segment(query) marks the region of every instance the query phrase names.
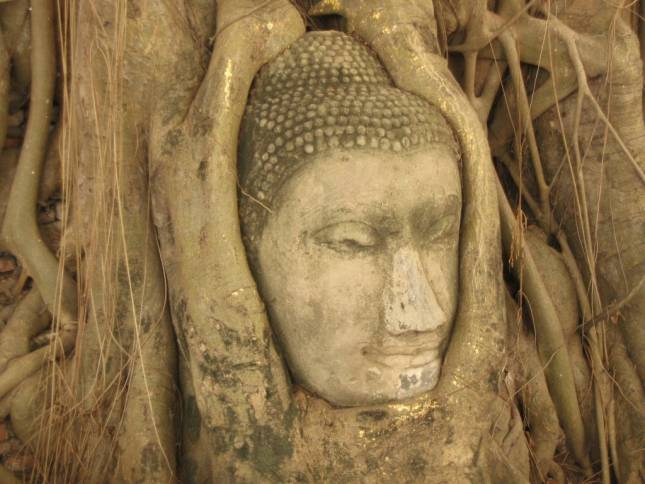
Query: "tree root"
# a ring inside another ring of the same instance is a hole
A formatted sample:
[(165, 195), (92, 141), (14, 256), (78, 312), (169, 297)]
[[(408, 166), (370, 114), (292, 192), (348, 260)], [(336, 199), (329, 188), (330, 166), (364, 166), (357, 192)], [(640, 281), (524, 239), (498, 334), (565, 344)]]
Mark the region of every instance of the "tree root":
[(15, 358), (23, 355), (29, 352), (31, 339), (42, 331), (48, 326), (50, 318), (49, 314), (37, 290), (33, 288), (18, 304), (12, 315), (9, 319), (6, 326), (0, 334), (0, 375), (6, 367), (9, 361)]
[(555, 469), (560, 467), (554, 462), (555, 451), (562, 438), (562, 431), (559, 424), (558, 415), (548, 391), (544, 373), (544, 368), (540, 361), (534, 344), (523, 331), (519, 309), (510, 294), (506, 291), (507, 320), (509, 324), (509, 335), (513, 352), (511, 369), (514, 375), (513, 393), (519, 395), (525, 410), (524, 415), (530, 429), (532, 456), (542, 480), (546, 481), (547, 474), (558, 473)]
[[(591, 92), (588, 84), (586, 72), (577, 47), (575, 37), (569, 35), (564, 38), (569, 54), (570, 60), (573, 64), (576, 74), (578, 86), (578, 105), (576, 111), (576, 121), (574, 127), (574, 135), (575, 145), (578, 145), (578, 141), (577, 130), (580, 124), (580, 117), (582, 109), (582, 103), (585, 98), (590, 101), (594, 109), (599, 117), (607, 127), (623, 151), (625, 155), (634, 168), (642, 183), (645, 184), (645, 173), (633, 156), (620, 135), (612, 124)], [(575, 157), (580, 158), (579, 153)]]
[(76, 335), (75, 328), (68, 330), (61, 328), (57, 335), (57, 339), (49, 345), (45, 346), (27, 354), (16, 357), (9, 361), (4, 370), (0, 375), (0, 399), (4, 397), (12, 390), (24, 380), (38, 371), (49, 361), (51, 361), (69, 352), (74, 346)]
[(12, 398), (13, 394), (11, 391), (8, 395), (0, 399), (0, 420), (4, 420), (9, 416), (13, 402)]
[[(27, 273), (33, 278), (38, 292), (34, 291), (26, 297), (3, 333), (2, 349), (5, 354), (0, 355), (0, 367), (4, 367), (0, 377), (0, 398), (4, 397), (24, 380), (38, 371), (48, 362), (69, 352), (74, 346), (76, 335), (76, 286), (70, 275), (64, 271), (56, 257), (44, 243), (39, 230), (36, 212), (39, 184), (42, 173), (49, 136), (56, 72), (53, 0), (34, 2), (31, 9), (32, 48), (31, 52), (32, 76), (29, 117), (27, 127), (0, 234), (5, 244), (22, 263), (24, 277)], [(54, 316), (54, 329), (56, 336), (50, 344), (30, 353), (24, 354), (28, 347), (30, 338), (45, 327), (45, 319), (38, 308), (41, 297), (50, 313)], [(17, 343), (15, 347), (7, 348), (11, 341)]]
[[(49, 314), (37, 290), (33, 288), (17, 305), (6, 325), (0, 333), (0, 401), (3, 408), (0, 412), (3, 418), (9, 413), (12, 404), (10, 393), (27, 378), (41, 369), (46, 362), (57, 355), (50, 354), (52, 348), (58, 348), (60, 342), (56, 340), (57, 334), (52, 338), (51, 347), (47, 346), (30, 353), (31, 339), (48, 326), (50, 319)], [(64, 336), (62, 343), (64, 347), (63, 353), (70, 350), (74, 342), (74, 334)]]
[(4, 149), (8, 126), (9, 108), (10, 67), (10, 56), (5, 44), (4, 34), (0, 27), (0, 152)]
[[(480, 280), (484, 267), (500, 267), (499, 219), (495, 176), (490, 158), (490, 150), (482, 127), (481, 116), (469, 104), (460, 87), (455, 83), (437, 47), (438, 42), (427, 25), (435, 21), (434, 16), (424, 9), (429, 3), (420, 1), (406, 2), (406, 8), (400, 8), (398, 2), (388, 1), (371, 2), (367, 0), (330, 0), (318, 3), (310, 13), (317, 15), (338, 14), (346, 17), (349, 30), (353, 30), (375, 50), (397, 86), (420, 96), (439, 108), (454, 130), (462, 151), (462, 169), (463, 185), (470, 188), (464, 191), (464, 215), (461, 233), (462, 240), (477, 240), (479, 247), (469, 251), (469, 244), (463, 243), (460, 255), (460, 305), (438, 386), (430, 395), (443, 397), (457, 393), (470, 401), (471, 409), (490, 396), (491, 388), (483, 385), (481, 379), (486, 373), (491, 378), (498, 375), (504, 364), (502, 347), (495, 347), (492, 341), (506, 341), (506, 328), (503, 313), (503, 283), (493, 277), (486, 278), (486, 286), (491, 298), (478, 298), (479, 289), (471, 288), (472, 281)], [(471, 435), (487, 424), (488, 416), (474, 417), (473, 413), (465, 415), (459, 401), (454, 403), (452, 414), (464, 436)], [(482, 321), (487, 321), (487, 334), (480, 333)], [(505, 465), (497, 460), (495, 470), (501, 470)], [(461, 308), (469, 308), (467, 315), (461, 312)], [(468, 68), (472, 79), (472, 63)], [(470, 97), (474, 97), (474, 89), (470, 89)]]
[[(30, 108), (27, 126), (0, 233), (3, 243), (19, 260), (23, 268), (22, 277), (31, 276), (37, 288), (22, 300), (3, 332), (0, 347), (0, 399), (5, 407), (11, 405), (10, 393), (26, 379), (35, 374), (48, 362), (66, 354), (73, 348), (76, 337), (76, 286), (70, 275), (61, 270), (58, 260), (45, 244), (39, 231), (36, 213), (39, 186), (49, 137), (56, 73), (56, 66), (53, 0), (32, 2), (30, 17), (31, 21), (31, 70), (34, 74), (31, 83)], [(29, 353), (30, 339), (45, 327), (49, 318), (42, 307), (43, 303), (54, 317), (55, 336), (49, 345)]]
[(4, 484), (21, 484), (21, 481), (15, 477), (15, 476), (11, 471), (7, 470), (5, 466), (1, 464), (0, 465), (0, 481)]
[(645, 472), (644, 460), (638, 457), (645, 445), (645, 392), (642, 384), (625, 347), (622, 334), (616, 326), (609, 326), (607, 330), (609, 360), (614, 371), (615, 384), (612, 399), (609, 406), (611, 411), (608, 418), (615, 421), (613, 426), (608, 425), (609, 441), (616, 450), (612, 451), (612, 455), (626, 457), (619, 460), (612, 458), (613, 469), (620, 482), (640, 482)]
[(2, 330), (13, 313), (16, 306), (16, 301), (11, 303), (0, 307), (0, 330)]
[(60, 274), (58, 261), (45, 244), (39, 232), (36, 216), (36, 211), (39, 183), (41, 176), (49, 134), (56, 73), (55, 60), (54, 13), (52, 0), (35, 1), (31, 11), (32, 52), (31, 59), (33, 73), (30, 100), (30, 109), (25, 137), (10, 194), (5, 216), (0, 234), (8, 248), (17, 256), (26, 270), (34, 280), (48, 308), (53, 315), (60, 316), (64, 324), (71, 325), (76, 319), (76, 287), (70, 275), (66, 273)]
[[(565, 253), (568, 247), (564, 233), (551, 218), (550, 188), (557, 178), (557, 171), (550, 185), (546, 183), (532, 121), (541, 114), (577, 89), (578, 97), (573, 130), (575, 166), (570, 165), (578, 214), (581, 219), (583, 247), (591, 280), (593, 306), (589, 301), (579, 268), (570, 250), (563, 256), (575, 281), (584, 321), (595, 320), (592, 307), (599, 309), (601, 305), (596, 278), (595, 253), (582, 168), (582, 157), (578, 142), (578, 131), (583, 100), (588, 99), (599, 118), (605, 125), (636, 172), (641, 182), (645, 181), (642, 169), (592, 94), (586, 79), (606, 72), (608, 49), (600, 43), (600, 39), (580, 34), (546, 12), (547, 20), (538, 19), (522, 13), (515, 1), (511, 11), (516, 21), (508, 30), (491, 33), (502, 21), (491, 12), (481, 15), (485, 25), (468, 25), (467, 43), (452, 49), (463, 53), (467, 64), (476, 62), (477, 54), (485, 58), (487, 52), (484, 48), (497, 36), (502, 46), (502, 59), (509, 63), (521, 119), (526, 129), (539, 195), (535, 200), (523, 186), (521, 165), (513, 164), (508, 154), (501, 157), (523, 197), (546, 232), (555, 235)], [(611, 438), (616, 423), (610, 414), (606, 423), (605, 415), (610, 385), (603, 362), (601, 349), (603, 345), (602, 334), (595, 328), (590, 328), (587, 337), (593, 370), (596, 425), (599, 438), (603, 482), (609, 483), (609, 452), (617, 456), (614, 439), (609, 438), (609, 450), (607, 446), (606, 427)], [(514, 129), (504, 107), (500, 106), (495, 114), (490, 131), (492, 149), (497, 153), (502, 151)], [(538, 88), (529, 104), (519, 66), (521, 61), (546, 69), (551, 73), (551, 79)], [(540, 45), (543, 38), (549, 43), (548, 56), (543, 56)], [(516, 151), (521, 157), (521, 146), (516, 132)], [(642, 285), (638, 282), (630, 293), (634, 296)], [(515, 45), (514, 36), (521, 42), (520, 53)], [(550, 48), (553, 38), (559, 49)], [(502, 2), (500, 10), (508, 4)]]
[[(42, 348), (30, 354), (21, 356), (13, 355), (11, 361), (6, 357), (7, 370), (0, 375), (0, 409), (4, 405), (16, 382), (28, 376), (19, 370), (22, 368), (34, 372), (52, 356), (60, 355), (73, 346), (74, 339), (72, 330), (65, 333), (65, 329), (72, 329), (66, 325), (74, 322), (76, 309), (75, 290), (73, 282), (67, 273), (61, 275), (58, 262), (51, 252), (46, 252), (35, 241), (40, 241), (40, 236), (31, 221), (26, 219), (24, 214), (33, 212), (35, 198), (32, 197), (34, 182), (24, 175), (28, 173), (34, 174), (42, 172), (42, 164), (38, 164), (37, 148), (31, 148), (31, 157), (28, 150), (21, 157), (19, 172), (14, 185), (10, 207), (10, 220), (3, 226), (2, 234), (12, 246), (30, 274), (34, 276), (36, 285), (43, 295), (48, 308), (54, 314), (62, 313), (56, 319), (64, 323), (62, 342), (53, 342), (49, 348)], [(493, 38), (498, 38), (504, 47), (505, 59), (510, 65), (511, 76), (518, 95), (518, 104), (525, 125), (528, 129), (529, 145), (538, 179), (539, 197), (528, 203), (548, 233), (557, 233), (559, 241), (562, 234), (552, 226), (549, 199), (549, 188), (544, 179), (537, 143), (531, 121), (536, 116), (535, 112), (542, 112), (552, 105), (551, 98), (555, 91), (545, 86), (538, 96), (541, 100), (530, 105), (519, 68), (520, 58), (515, 40), (505, 28), (521, 23), (524, 14), (532, 2), (521, 11), (516, 13), (501, 27), (497, 28), (488, 42)], [(240, 291), (250, 290), (248, 297), (242, 296), (238, 302), (218, 308), (217, 314), (222, 320), (245, 324), (250, 318), (253, 325), (252, 333), (256, 334), (267, 325), (262, 316), (257, 316), (262, 310), (256, 311), (256, 296), (251, 287), (247, 287), (248, 280), (247, 273), (242, 271), (244, 277), (228, 279), (218, 264), (231, 265), (231, 260), (235, 260), (234, 266), (244, 267), (245, 263), (241, 260), (239, 239), (221, 242), (218, 230), (212, 230), (212, 225), (204, 224), (200, 227), (193, 220), (182, 226), (180, 221), (181, 215), (177, 208), (182, 206), (181, 202), (166, 199), (162, 203), (169, 205), (172, 220), (183, 234), (202, 235), (191, 232), (191, 229), (205, 227), (211, 242), (219, 243), (216, 251), (221, 252), (216, 264), (207, 270), (217, 272), (217, 290), (229, 297)], [(231, 215), (235, 210), (235, 188), (230, 174), (236, 171), (231, 168), (235, 150), (233, 143), (236, 138), (233, 133), (235, 122), (231, 123), (229, 118), (235, 119), (239, 112), (233, 109), (231, 113), (225, 113), (215, 119), (206, 130), (216, 139), (227, 139), (226, 143), (215, 146), (215, 154), (212, 154), (213, 145), (205, 142), (193, 150), (204, 157), (190, 159), (194, 162), (207, 160), (208, 177), (217, 179), (221, 186), (219, 190), (209, 191), (210, 185), (204, 184), (206, 193), (211, 193), (206, 198), (209, 202), (215, 199), (224, 201), (222, 212), (225, 212), (222, 218), (226, 227), (222, 232), (231, 233), (239, 233), (239, 228)], [(562, 349), (566, 346), (566, 336), (558, 334), (557, 322), (558, 316), (549, 303), (543, 308), (544, 303), (541, 298), (548, 300), (548, 293), (545, 299), (545, 292), (529, 250), (525, 248), (524, 255), (525, 266), (523, 276), (527, 281), (527, 291), (529, 302), (540, 307), (536, 316), (536, 330), (539, 334), (540, 348), (546, 367), (545, 373), (551, 376), (551, 381), (557, 380), (550, 371), (564, 373), (567, 378), (571, 366), (562, 355), (568, 353)], [(221, 106), (229, 107), (222, 99), (240, 99), (239, 86), (223, 81), (220, 72), (227, 72), (240, 59), (223, 56), (216, 48), (208, 73), (183, 127), (187, 129), (200, 125), (200, 119), (220, 112)], [(571, 390), (576, 388), (568, 379), (568, 385), (563, 385), (562, 381), (557, 382), (557, 387), (564, 387), (559, 390), (553, 390), (556, 395), (554, 399), (563, 422), (563, 426), (568, 433), (569, 442), (578, 458), (582, 455), (583, 466), (587, 467), (585, 443), (585, 436), (581, 431), (580, 420), (576, 415), (575, 390), (572, 397)], [(477, 97), (474, 91), (474, 75), (477, 58), (477, 52), (466, 49), (464, 53), (466, 60), (466, 89), (468, 97), (475, 107), (480, 121), (485, 122), (488, 117), (495, 94), (501, 81), (499, 74), (490, 72), (481, 96)], [(205, 329), (194, 323), (187, 312), (185, 322), (190, 324), (181, 335), (193, 338), (188, 342), (191, 355), (191, 369), (195, 375), (199, 375), (203, 368), (197, 369), (210, 356), (202, 351), (204, 342), (213, 343)], [(138, 392), (133, 399), (146, 399), (139, 409), (147, 409), (155, 392), (150, 390), (143, 361), (149, 362), (153, 356), (150, 348), (146, 348), (145, 356), (141, 353), (141, 365), (132, 374), (134, 385)], [(602, 360), (602, 340), (593, 327), (590, 333), (591, 349), (595, 376), (600, 372), (598, 379), (605, 376)], [(572, 270), (580, 279), (577, 285), (581, 306), (585, 307), (585, 321), (594, 321), (599, 317), (593, 315), (579, 269), (569, 249), (569, 264), (576, 266)], [(198, 389), (200, 409), (206, 408), (205, 416), (211, 426), (218, 421), (217, 411), (209, 408), (208, 399), (215, 395), (204, 395), (202, 387)], [(31, 122), (41, 112), (37, 110), (38, 96), (32, 98), (34, 102), (34, 108), (30, 116), (30, 126), (31, 140), (36, 146), (46, 130), (41, 123), (38, 131)], [(608, 438), (614, 463), (618, 465), (616, 449), (616, 437), (615, 426), (611, 412), (607, 422)], [(599, 384), (595, 386), (596, 398), (596, 406), (599, 431), (604, 432), (603, 413), (604, 398)], [(500, 209), (506, 212), (506, 236), (512, 238), (513, 215), (502, 192), (500, 190), (500, 203), (505, 202), (506, 206)], [(628, 150), (613, 128), (597, 102), (591, 98), (598, 113), (623, 149)], [(522, 171), (507, 158), (506, 163), (518, 187), (522, 186)], [(222, 21), (226, 28), (226, 32), (220, 29), (218, 42), (224, 37), (224, 45), (230, 40), (227, 36), (229, 30), (236, 28), (234, 22)], [(185, 279), (178, 282), (179, 287), (186, 281), (186, 287), (194, 289), (190, 282), (195, 273), (189, 269), (179, 275)], [(188, 311), (202, 312), (201, 301), (188, 301)], [(607, 449), (602, 450), (604, 481), (608, 479), (607, 475), (608, 471)], [(560, 90), (559, 95), (569, 94), (580, 82), (566, 84), (564, 91)], [(193, 184), (189, 186), (202, 186), (193, 173), (184, 178)], [(20, 328), (31, 335), (35, 327), (42, 327), (43, 323), (33, 321), (33, 328)], [(593, 249), (590, 237), (586, 237), (585, 244), (591, 256)], [(187, 184), (173, 185), (173, 180), (166, 180), (162, 188), (176, 187)], [(44, 79), (48, 76), (35, 75), (32, 89), (36, 89), (37, 79)], [(138, 332), (135, 333), (137, 346), (141, 350), (142, 341)], [(628, 152), (624, 152), (638, 171), (639, 167)], [(166, 197), (173, 197), (179, 190), (168, 190)], [(133, 290), (130, 272), (128, 268), (128, 281), (130, 291)], [(579, 68), (575, 74), (566, 78), (579, 80)], [(34, 58), (38, 55), (36, 47), (39, 41), (34, 38)], [(592, 280), (595, 276), (594, 263), (590, 261)], [(20, 246), (20, 241), (31, 241), (25, 249)], [(177, 294), (174, 302), (181, 303), (183, 294)], [(586, 220), (585, 234), (588, 235), (592, 232)], [(133, 297), (131, 310), (136, 314), (137, 308)], [(2, 346), (0, 342), (0, 372), (2, 369)], [(244, 314), (244, 322), (239, 315), (250, 308), (252, 312)], [(139, 414), (130, 412), (130, 418), (136, 420)], [(250, 71), (243, 76), (246, 82), (252, 72)], [(338, 1), (325, 2), (329, 8)], [(56, 278), (63, 281), (62, 286), (55, 284)], [(240, 406), (245, 407), (246, 401), (239, 400)], [(584, 197), (584, 187), (581, 183), (579, 187)], [(48, 357), (42, 350), (52, 350)], [(165, 368), (155, 368), (154, 375)], [(601, 434), (601, 445), (607, 440)], [(158, 388), (160, 383), (155, 381), (153, 387)], [(591, 96), (590, 91), (582, 94), (587, 97)], [(550, 446), (544, 454), (551, 454)], [(578, 147), (576, 157), (581, 159)], [(586, 203), (581, 199), (580, 204), (586, 207)], [(33, 134), (40, 131), (40, 138)], [(192, 164), (186, 172), (195, 168)], [(566, 239), (560, 245), (565, 248)], [(173, 247), (169, 245), (166, 249), (172, 251)], [(638, 173), (643, 181), (642, 170)], [(37, 185), (39, 176), (34, 176)], [(172, 255), (163, 259), (172, 260)], [(0, 480), (2, 480), (2, 471), (0, 467)], [(198, 331), (197, 337), (194, 332), (196, 327)], [(34, 63), (34, 73), (38, 72)], [(246, 85), (242, 82), (242, 92)], [(187, 301), (183, 300), (185, 309)], [(134, 317), (136, 325), (139, 321)], [(225, 272), (231, 271), (230, 266)], [(217, 347), (217, 342), (211, 346)], [(553, 445), (549, 440), (548, 445)], [(228, 291), (233, 288), (233, 292)]]
[[(531, 303), (541, 359), (546, 365), (545, 371), (548, 383), (570, 446), (576, 458), (589, 474), (591, 469), (587, 453), (585, 432), (575, 389), (575, 382), (561, 325), (556, 312), (528, 248), (520, 238), (519, 244), (522, 255), (522, 270), (517, 264), (513, 266), (518, 278), (524, 281), (527, 297)], [(547, 232), (551, 232), (552, 222), (549, 196), (550, 188), (545, 179), (534, 129), (532, 123), (532, 114), (520, 67), (520, 59), (513, 31), (526, 24), (526, 8), (520, 10), (514, 2), (505, 2), (499, 7), (504, 14), (511, 15), (512, 22), (505, 23), (499, 15), (486, 11), (478, 15), (485, 21), (467, 25), (467, 43), (452, 49), (463, 53), (471, 72), (479, 51), (498, 37), (502, 46), (517, 96), (523, 128), (520, 132), (526, 129), (540, 196), (537, 200), (529, 197), (529, 204), (534, 208)], [(512, 250), (514, 217), (503, 190), (498, 183), (498, 194), (504, 244), (509, 256)], [(521, 167), (512, 166), (507, 157), (505, 164), (522, 192)], [(472, 93), (473, 76), (467, 76), (465, 91)], [(487, 120), (488, 112), (480, 112), (480, 117)], [(522, 33), (518, 31), (517, 38), (523, 38)], [(498, 135), (494, 126), (490, 129)], [(487, 9), (485, 3), (479, 8)]]
[[(0, 423), (0, 459), (4, 467), (4, 471), (8, 471), (15, 476), (22, 476), (24, 481), (24, 479), (33, 465), (33, 456), (26, 450), (24, 446), (11, 430), (9, 421), (3, 419)], [(0, 471), (0, 482), (5, 483), (4, 477), (8, 477)]]
[[(546, 183), (535, 133), (531, 117), (529, 100), (527, 95), (521, 70), (520, 59), (515, 40), (507, 31), (498, 36), (505, 52), (512, 78), (514, 87), (518, 97), (521, 120), (523, 124), (522, 128), (526, 127), (526, 131), (529, 143), (529, 147), (541, 205), (542, 225), (550, 229), (551, 223), (551, 213), (549, 202), (550, 186)], [(520, 129), (518, 133), (523, 133), (524, 129)]]
[[(584, 427), (576, 393), (573, 372), (561, 324), (551, 298), (546, 289), (528, 247), (524, 242), (519, 247), (521, 254), (521, 264), (515, 263), (512, 268), (518, 280), (524, 280), (524, 289), (532, 311), (540, 358), (545, 367), (544, 371), (552, 398), (555, 405), (570, 448), (579, 463), (584, 467), (586, 475), (591, 473)], [(503, 240), (505, 251), (510, 254), (513, 246), (515, 217), (498, 180), (497, 186)]]
[[(222, 480), (231, 472), (251, 480), (261, 479), (253, 459), (244, 462), (235, 456), (236, 448), (245, 447), (249, 453), (258, 453), (257, 444), (249, 438), (260, 426), (287, 440), (290, 430), (282, 427), (283, 417), (292, 404), (285, 370), (271, 339), (267, 317), (250, 271), (240, 233), (237, 200), (236, 164), (239, 126), (252, 80), (258, 69), (304, 33), (304, 25), (298, 11), (286, 0), (274, 0), (270, 2), (229, 0), (217, 2), (217, 25), (215, 46), (207, 70), (187, 112), (181, 112), (176, 105), (159, 109), (154, 123), (152, 148), (150, 169), (153, 179), (153, 212), (160, 239), (163, 261), (173, 282), (169, 293), (174, 322), (182, 352), (189, 366), (200, 416), (209, 432), (218, 432), (218, 437), (236, 444), (225, 451), (217, 451), (209, 462), (211, 479)], [(228, 386), (221, 386), (218, 379), (224, 373), (239, 383)], [(244, 369), (233, 366), (238, 361), (254, 361)], [(170, 122), (164, 119), (166, 108), (176, 114)], [(249, 387), (257, 389), (257, 397), (249, 398)], [(276, 468), (271, 471), (280, 476), (281, 470)], [(160, 149), (172, 143), (172, 149)], [(235, 470), (227, 470), (233, 462)]]
[(616, 316), (624, 306), (628, 305), (637, 295), (645, 284), (645, 276), (643, 276), (637, 284), (633, 286), (627, 295), (619, 301), (606, 306), (602, 312), (594, 317), (587, 319), (582, 323), (580, 325), (580, 329), (583, 330), (587, 329), (592, 325), (604, 321), (610, 320)]

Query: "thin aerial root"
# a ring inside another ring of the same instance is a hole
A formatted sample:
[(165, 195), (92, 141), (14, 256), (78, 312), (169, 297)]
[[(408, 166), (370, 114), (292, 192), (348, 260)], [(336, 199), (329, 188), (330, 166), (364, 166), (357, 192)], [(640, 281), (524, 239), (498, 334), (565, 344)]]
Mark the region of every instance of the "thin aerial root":
[(506, 32), (498, 37), (504, 49), (516, 93), (522, 121), (526, 127), (529, 144), (530, 153), (539, 193), (539, 197), (541, 205), (541, 214), (544, 219), (542, 224), (548, 228), (551, 224), (550, 219), (549, 196), (550, 188), (546, 182), (543, 169), (534, 128), (531, 117), (531, 110), (522, 75), (519, 55), (514, 37), (510, 33)]
[(607, 412), (608, 416), (607, 421), (608, 438), (611, 456), (613, 470), (618, 482), (622, 482), (620, 475), (620, 463), (617, 448), (618, 450), (616, 432), (615, 409), (615, 400), (613, 394), (607, 406)]
[(501, 152), (498, 158), (506, 168), (511, 176), (521, 195), (521, 201), (525, 202), (539, 221), (541, 218), (541, 208), (523, 181), (519, 172), (519, 163), (512, 159), (510, 155), (506, 152)]
[[(594, 322), (606, 319), (630, 301), (643, 284), (642, 279), (625, 299), (607, 308), (602, 315), (596, 315), (594, 309), (601, 307), (596, 278), (593, 237), (589, 217), (579, 140), (579, 132), (583, 101), (588, 98), (599, 117), (605, 124), (636, 171), (641, 181), (645, 183), (645, 174), (591, 92), (579, 50), (576, 44), (577, 34), (555, 19), (551, 27), (565, 47), (560, 55), (563, 62), (570, 61), (573, 65), (573, 71), (563, 76), (556, 89), (552, 61), (551, 67), (545, 66), (530, 48), (528, 54), (534, 56), (528, 62), (551, 71), (551, 83), (546, 83), (538, 89), (536, 102), (530, 105), (520, 67), (520, 57), (512, 30), (522, 35), (522, 26), (510, 30), (499, 29), (495, 34), (503, 48), (503, 57), (508, 62), (523, 126), (521, 132), (526, 132), (538, 189), (538, 198), (533, 198), (525, 189), (520, 173), (521, 167), (507, 156), (501, 159), (509, 171), (520, 192), (545, 232), (554, 235), (560, 242), (565, 262), (574, 281), (583, 315), (583, 332), (588, 329), (587, 339), (592, 370), (596, 426), (598, 431), (603, 484), (610, 482), (609, 451), (616, 466), (617, 462), (615, 427), (612, 414), (606, 417), (606, 405), (612, 402), (607, 400), (608, 376), (603, 363), (602, 350), (602, 328), (595, 328)], [(590, 295), (578, 266), (561, 229), (551, 220), (550, 185), (546, 183), (532, 121), (549, 107), (576, 90), (578, 90), (573, 132), (573, 161), (570, 166), (576, 205), (582, 225), (582, 243), (591, 281)], [(482, 41), (486, 35), (467, 36), (466, 44), (448, 49), (453, 52), (462, 52), (466, 60), (466, 93), (479, 114), (481, 102), (469, 90), (472, 67), (469, 62), (470, 53), (485, 47)], [(502, 207), (502, 227), (508, 231), (514, 219), (513, 214), (503, 214), (506, 207)], [(496, 21), (488, 16), (487, 27), (475, 27), (475, 33), (487, 32)], [(503, 141), (499, 146), (507, 144), (511, 133), (502, 135)], [(500, 188), (500, 204), (506, 203), (505, 195)], [(531, 267), (525, 267), (525, 276), (531, 279)], [(529, 25), (528, 30), (534, 34), (543, 30), (536, 30)], [(558, 397), (553, 395), (560, 414), (562, 410), (557, 401)], [(518, 19), (525, 12), (517, 12), (514, 19)], [(567, 421), (562, 421), (567, 433)], [(536, 317), (536, 326), (542, 322)], [(525, 265), (530, 258), (525, 256)], [(493, 51), (493, 58), (499, 57)]]
[[(602, 480), (603, 484), (610, 484), (611, 482), (609, 463), (609, 459), (607, 443), (607, 437), (605, 427), (605, 410), (603, 404), (601, 391), (599, 385), (595, 382), (593, 390), (594, 394), (594, 404), (597, 426), (599, 446), (601, 461)], [(594, 352), (592, 347), (592, 356)]]
[[(535, 343), (518, 325), (512, 325), (511, 331), (517, 333), (512, 336), (515, 343), (517, 357), (514, 362), (519, 367), (514, 371), (522, 378), (521, 385), (516, 391), (520, 396), (525, 410), (524, 415), (527, 422), (531, 429), (531, 445), (536, 466), (543, 479), (550, 473), (559, 467), (554, 461), (555, 452), (562, 437), (562, 430), (560, 426), (556, 409), (549, 393), (544, 373), (544, 366), (540, 361), (535, 350)], [(511, 307), (514, 312), (519, 309), (507, 291), (507, 307)]]
[(464, 90), (471, 104), (476, 104), (475, 85), (475, 79), (477, 60), (477, 51), (472, 51), (464, 53), (465, 66), (464, 73)]
[(483, 124), (486, 125), (489, 116), (491, 111), (505, 72), (507, 68), (507, 62), (497, 61), (495, 65), (491, 65), (488, 72), (480, 95), (477, 99), (477, 109)]
[[(595, 417), (600, 447), (603, 482), (609, 482), (609, 459), (607, 448), (605, 428), (605, 420), (603, 410), (602, 389), (609, 386), (607, 380), (608, 376), (600, 354), (598, 336), (593, 326), (588, 333), (589, 352), (594, 386), (593, 394), (595, 410)], [(584, 320), (590, 320), (592, 313), (592, 309), (582, 275), (571, 250), (567, 239), (563, 232), (560, 231), (555, 235), (562, 250), (563, 260), (573, 280), (582, 314)], [(612, 454), (618, 454), (615, 445), (615, 439), (612, 443), (611, 434), (609, 443)]]
[(621, 309), (632, 301), (634, 297), (638, 294), (645, 283), (645, 274), (640, 280), (630, 291), (625, 297), (616, 303), (607, 306), (602, 313), (584, 321), (581, 325), (581, 327), (586, 328), (598, 322), (608, 320), (613, 316), (619, 313)]

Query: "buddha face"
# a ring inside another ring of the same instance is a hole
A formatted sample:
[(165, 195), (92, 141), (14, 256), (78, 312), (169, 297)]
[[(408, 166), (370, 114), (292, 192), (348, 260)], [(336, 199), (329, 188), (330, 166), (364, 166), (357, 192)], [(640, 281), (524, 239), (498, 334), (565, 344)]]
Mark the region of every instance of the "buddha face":
[(458, 165), (453, 152), (441, 144), (415, 152), (391, 153), (351, 150), (322, 154), (307, 163), (285, 182), (276, 195), (272, 212), (257, 243), (255, 273), (275, 331), (295, 381), (337, 406), (364, 405), (406, 399), (430, 390), (437, 384), (443, 355), (457, 308), (459, 231), (461, 210), (461, 189)]

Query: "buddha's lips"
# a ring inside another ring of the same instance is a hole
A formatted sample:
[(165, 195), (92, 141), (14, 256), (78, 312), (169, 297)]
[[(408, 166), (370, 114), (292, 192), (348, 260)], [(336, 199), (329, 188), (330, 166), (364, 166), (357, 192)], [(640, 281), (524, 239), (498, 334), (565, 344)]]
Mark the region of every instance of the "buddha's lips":
[(369, 360), (375, 363), (395, 368), (413, 368), (426, 366), (440, 359), (440, 354), (438, 348), (432, 347), (389, 346), (378, 347), (372, 346), (367, 346), (362, 349), (362, 354)]

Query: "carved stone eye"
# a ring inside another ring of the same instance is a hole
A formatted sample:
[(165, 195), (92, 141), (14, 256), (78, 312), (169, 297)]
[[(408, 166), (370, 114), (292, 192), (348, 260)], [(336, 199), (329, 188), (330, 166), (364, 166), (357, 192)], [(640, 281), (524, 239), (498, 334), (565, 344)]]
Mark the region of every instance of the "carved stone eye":
[(361, 222), (352, 221), (348, 222), (342, 222), (329, 225), (316, 232), (314, 236), (317, 243), (327, 247), (340, 253), (348, 253), (364, 251), (377, 247), (381, 241), (379, 235), (376, 230), (367, 224)]
[(435, 221), (426, 229), (424, 239), (425, 243), (433, 243), (440, 242), (446, 239), (447, 237), (455, 235), (459, 228), (457, 215), (448, 214)]

